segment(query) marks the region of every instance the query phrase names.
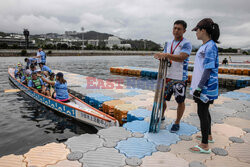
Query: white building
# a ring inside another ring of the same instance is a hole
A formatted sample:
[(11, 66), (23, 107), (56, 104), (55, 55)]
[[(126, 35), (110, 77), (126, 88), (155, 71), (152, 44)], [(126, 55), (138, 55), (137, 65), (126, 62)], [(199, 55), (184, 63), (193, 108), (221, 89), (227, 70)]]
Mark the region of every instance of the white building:
[(112, 36), (108, 38), (107, 43), (107, 47), (111, 48), (114, 46), (112, 45), (117, 45), (117, 47), (120, 43), (121, 45), (121, 41), (118, 37), (114, 36)]
[(10, 37), (14, 39), (25, 39), (24, 35), (16, 34), (10, 34)]
[(242, 49), (240, 48), (238, 48), (237, 51), (238, 54), (241, 54), (242, 53)]
[(130, 49), (131, 48), (131, 44), (119, 44), (118, 47), (121, 48)]
[(90, 45), (95, 46), (99, 46), (99, 40), (88, 40), (87, 44), (88, 43)]

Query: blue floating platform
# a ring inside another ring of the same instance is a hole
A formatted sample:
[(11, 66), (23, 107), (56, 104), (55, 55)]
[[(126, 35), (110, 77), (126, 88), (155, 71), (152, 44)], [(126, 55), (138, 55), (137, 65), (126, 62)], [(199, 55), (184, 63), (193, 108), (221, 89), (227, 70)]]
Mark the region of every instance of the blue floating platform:
[(236, 92), (230, 91), (232, 92), (228, 92), (224, 94), (222, 94), (222, 96), (232, 98), (238, 98), (239, 100), (243, 100), (250, 101), (250, 94), (238, 92)]
[(137, 120), (136, 121), (128, 122), (123, 125), (123, 127), (132, 132), (137, 132), (144, 133), (148, 132), (149, 128), (149, 123), (145, 121), (141, 121)]
[(98, 109), (102, 107), (102, 105), (105, 101), (109, 101), (114, 100), (114, 98), (107, 96), (97, 96), (99, 97), (94, 97), (94, 107)]
[(147, 71), (142, 70), (141, 72), (141, 76), (144, 77), (146, 76)]
[(144, 136), (144, 138), (148, 139), (148, 140), (156, 145), (167, 145), (176, 144), (180, 139), (178, 135), (174, 133), (171, 133), (167, 130), (161, 130), (157, 133), (146, 133)]
[(127, 140), (123, 140), (119, 142), (115, 148), (121, 153), (125, 154), (125, 156), (130, 157), (135, 157), (142, 158), (146, 156), (150, 156), (153, 152), (157, 152), (156, 151), (155, 145), (151, 142), (147, 141), (147, 139), (143, 138), (128, 138)]
[(135, 91), (131, 91), (124, 94), (127, 96), (129, 96), (131, 97), (141, 94)]
[(157, 79), (158, 72), (151, 72), (150, 75), (151, 78)]
[(242, 80), (237, 80), (236, 83), (236, 88), (243, 88), (249, 85), (249, 82), (247, 80), (241, 79)]
[(127, 121), (130, 122), (134, 121), (135, 120), (144, 120), (144, 118), (152, 116), (151, 115), (152, 111), (151, 111), (144, 109), (138, 109), (130, 111), (127, 113)]
[(93, 106), (94, 104), (94, 98), (102, 96), (105, 96), (103, 94), (97, 93), (88, 93), (87, 95), (86, 93), (85, 102)]
[[(190, 136), (198, 132), (199, 131), (198, 128), (192, 125), (185, 123), (181, 122), (180, 124), (180, 128), (179, 131), (176, 132), (177, 135), (185, 135)], [(168, 130), (169, 132), (171, 128), (173, 124), (173, 123), (169, 125), (165, 128)]]

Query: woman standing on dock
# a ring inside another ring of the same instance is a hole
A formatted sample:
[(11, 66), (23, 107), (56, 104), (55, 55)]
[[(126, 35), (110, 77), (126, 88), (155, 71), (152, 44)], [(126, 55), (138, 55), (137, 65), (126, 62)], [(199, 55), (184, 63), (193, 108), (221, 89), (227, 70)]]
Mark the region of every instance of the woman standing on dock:
[(211, 153), (211, 149), (209, 149), (208, 143), (212, 143), (214, 142), (212, 138), (211, 129), (211, 117), (209, 111), (209, 105), (213, 103), (214, 100), (218, 98), (218, 68), (219, 64), (218, 51), (217, 47), (215, 43), (219, 43), (218, 41), (220, 34), (220, 32), (218, 24), (214, 23), (211, 18), (202, 19), (192, 31), (196, 31), (196, 35), (198, 40), (202, 40), (203, 44), (199, 49), (196, 54), (192, 79), (190, 90), (190, 94), (192, 94), (194, 99), (197, 104), (197, 110), (200, 121), (200, 125), (201, 131), (202, 136), (197, 136), (196, 139), (201, 140), (201, 144), (190, 148), (190, 151), (198, 153), (203, 153), (207, 154)]

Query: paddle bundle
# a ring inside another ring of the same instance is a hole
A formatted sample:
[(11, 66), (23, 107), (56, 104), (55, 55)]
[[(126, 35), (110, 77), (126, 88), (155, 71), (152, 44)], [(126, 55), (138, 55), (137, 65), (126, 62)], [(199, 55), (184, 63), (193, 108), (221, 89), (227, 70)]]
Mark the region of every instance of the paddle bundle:
[(167, 67), (170, 66), (170, 62), (167, 60), (160, 60), (160, 63), (158, 71), (157, 83), (156, 88), (154, 100), (153, 106), (150, 123), (149, 130), (149, 132), (157, 133), (160, 129), (161, 119), (163, 111), (164, 97), (165, 87), (166, 81)]

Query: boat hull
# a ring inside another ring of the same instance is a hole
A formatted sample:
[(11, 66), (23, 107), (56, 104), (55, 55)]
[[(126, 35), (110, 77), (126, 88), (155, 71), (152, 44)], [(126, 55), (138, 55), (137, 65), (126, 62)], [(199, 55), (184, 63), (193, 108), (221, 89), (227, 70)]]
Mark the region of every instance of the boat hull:
[[(112, 121), (111, 119), (105, 119), (99, 116), (93, 114), (71, 106), (67, 105), (67, 103), (63, 103), (58, 101), (54, 99), (35, 92), (33, 91), (16, 79), (14, 78), (9, 69), (9, 77), (10, 81), (22, 91), (33, 99), (42, 104), (56, 111), (75, 119), (88, 124), (94, 126), (98, 129), (103, 128), (107, 128), (113, 126), (119, 126), (118, 122), (113, 117)], [(89, 107), (89, 109), (93, 110), (95, 109), (89, 106), (86, 102), (84, 105)], [(80, 100), (75, 97), (71, 95), (70, 96), (79, 101), (80, 101)], [(102, 115), (106, 116), (104, 113)], [(84, 102), (81, 101), (83, 104)]]

